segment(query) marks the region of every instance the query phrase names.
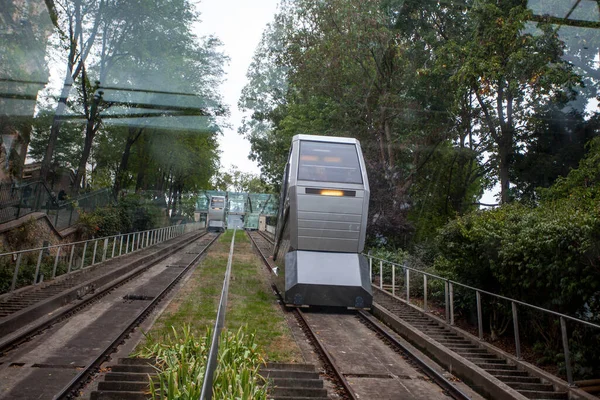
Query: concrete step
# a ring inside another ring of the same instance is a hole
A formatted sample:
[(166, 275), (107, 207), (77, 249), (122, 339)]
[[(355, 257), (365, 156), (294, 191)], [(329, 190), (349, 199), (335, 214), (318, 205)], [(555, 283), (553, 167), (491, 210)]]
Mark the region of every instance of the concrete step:
[(445, 345), (452, 350), (457, 349), (461, 349), (474, 348), (478, 347), (476, 345), (468, 343), (453, 343), (455, 342), (447, 343), (447, 344), (440, 340), (439, 342)]
[(137, 373), (131, 373), (113, 372), (109, 372), (104, 377), (105, 381), (129, 381), (144, 382), (148, 382), (149, 377), (157, 374)]
[(275, 397), (273, 396), (269, 396), (269, 399), (276, 400), (330, 400), (329, 397), (312, 397), (292, 396), (279, 396)]
[(466, 344), (475, 346), (472, 343), (466, 340), (458, 338), (441, 338), (437, 340), (437, 341), (441, 343), (454, 344)]
[(145, 358), (119, 358), (118, 360), (118, 364), (125, 365), (152, 365), (154, 364), (156, 360), (155, 359)]
[(457, 351), (455, 352), (466, 358), (474, 357), (479, 358), (486, 358), (491, 359), (496, 358), (496, 355), (487, 353), (488, 352), (484, 349), (464, 349), (466, 350)]
[(444, 327), (440, 326), (436, 324), (432, 324), (421, 322), (413, 322), (415, 323), (411, 323), (411, 325), (420, 329), (429, 329), (442, 330), (446, 331), (448, 330)]
[(479, 363), (500, 364), (505, 364), (508, 362), (507, 361), (503, 359), (493, 358), (473, 357), (466, 357), (468, 360), (474, 363)]
[(541, 383), (540, 379), (536, 377), (526, 376), (515, 376), (501, 375), (497, 375), (496, 378), (510, 385), (510, 384), (515, 383)]
[(485, 362), (475, 362), (475, 364), (481, 368), (485, 369), (496, 370), (512, 370), (516, 371), (517, 369), (518, 368), (514, 365), (506, 364), (497, 364)]
[(270, 378), (269, 381), (272, 381), (273, 387), (283, 387), (306, 388), (323, 388), (323, 381), (320, 379), (301, 379), (279, 378), (273, 378), (275, 379)]
[(554, 392), (538, 391), (522, 390), (518, 390), (518, 392), (527, 397), (531, 399), (568, 399), (568, 392)]
[(507, 376), (514, 377), (529, 377), (529, 375), (526, 371), (522, 371), (514, 369), (513, 370), (499, 369), (494, 369), (493, 367), (485, 370), (492, 375), (497, 376), (509, 377)]
[(151, 395), (140, 392), (134, 392), (112, 391), (95, 391), (91, 393), (90, 400), (146, 400), (151, 398)]
[(307, 388), (285, 387), (276, 387), (271, 389), (271, 393), (274, 398), (279, 398), (279, 396), (286, 396), (305, 397), (309, 398), (322, 397), (327, 397), (327, 390), (323, 388)]
[(146, 391), (149, 387), (149, 382), (127, 381), (102, 381), (98, 383), (98, 390), (101, 391)]
[(517, 390), (540, 391), (549, 392), (553, 392), (554, 388), (552, 384), (538, 383), (525, 383), (511, 382), (507, 382), (507, 385)]
[(281, 370), (261, 369), (259, 372), (261, 376), (267, 378), (302, 379), (319, 379), (319, 375), (317, 372), (299, 371), (285, 370)]
[(432, 327), (428, 326), (412, 325), (415, 327), (424, 332), (434, 332), (445, 333), (449, 333), (449, 331), (444, 328), (440, 327)]
[(285, 370), (302, 371), (315, 372), (315, 366), (311, 364), (303, 364), (279, 363), (275, 363), (269, 362), (266, 366), (267, 369), (278, 370)]
[(155, 373), (156, 369), (153, 367), (149, 365), (114, 365), (111, 369), (112, 372), (121, 372), (146, 373)]

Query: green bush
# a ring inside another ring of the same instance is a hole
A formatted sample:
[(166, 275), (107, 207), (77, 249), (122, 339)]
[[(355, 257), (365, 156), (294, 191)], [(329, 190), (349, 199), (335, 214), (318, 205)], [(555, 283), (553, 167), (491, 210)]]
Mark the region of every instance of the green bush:
[[(600, 316), (600, 139), (590, 143), (590, 152), (577, 169), (548, 189), (540, 191), (541, 199), (535, 207), (518, 204), (505, 205), (493, 210), (477, 211), (456, 219), (440, 230), (437, 239), (437, 256), (434, 267), (439, 273), (459, 282), (560, 312), (597, 322)], [(598, 331), (595, 337), (576, 324), (571, 323), (574, 360), (580, 373), (600, 368)], [(556, 340), (558, 325), (549, 318), (530, 317), (525, 319), (523, 330), (534, 334), (541, 341), (536, 348), (543, 349), (543, 357), (554, 364), (560, 356), (560, 341)], [(510, 306), (501, 302), (488, 303), (484, 311), (487, 317), (506, 327), (500, 320), (510, 320)], [(459, 299), (458, 304), (474, 305), (473, 299)], [(586, 336), (591, 340), (580, 340)], [(463, 295), (474, 297), (472, 293)]]
[(120, 199), (117, 204), (99, 208), (90, 213), (81, 213), (78, 223), (78, 228), (81, 237), (85, 238), (110, 236), (121, 233), (150, 230), (163, 225), (163, 213), (160, 208), (138, 195), (130, 195)]

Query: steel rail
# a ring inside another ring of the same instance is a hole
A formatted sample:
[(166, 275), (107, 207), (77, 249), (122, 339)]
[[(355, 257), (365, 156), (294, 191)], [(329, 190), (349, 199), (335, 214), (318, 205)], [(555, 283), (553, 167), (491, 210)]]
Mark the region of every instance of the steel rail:
[(260, 235), (266, 240), (272, 244), (274, 244), (274, 240), (270, 238), (265, 234), (261, 231), (257, 231), (259, 234)]
[[(132, 330), (144, 321), (147, 316), (158, 304), (188, 272), (192, 269), (199, 259), (220, 236), (218, 235), (208, 243), (180, 273), (172, 280), (170, 284), (166, 287), (142, 310), (138, 314), (125, 329), (123, 329), (120, 335), (107, 346), (105, 348), (100, 355), (99, 355), (72, 379), (53, 399), (57, 400), (62, 399), (69, 399), (77, 396), (73, 392), (77, 391), (80, 386), (84, 384), (87, 377), (93, 374), (94, 370), (99, 369), (102, 364), (115, 350), (119, 345), (130, 334)], [(204, 237), (207, 233), (198, 238)]]
[[(152, 266), (172, 255), (172, 253), (167, 253), (156, 259), (152, 260), (147, 264), (139, 267), (131, 273), (122, 278), (119, 278), (109, 283), (109, 286), (100, 291), (96, 292), (90, 297), (81, 302), (68, 307), (58, 313), (49, 319), (32, 326), (13, 338), (3, 343), (0, 343), (0, 355), (3, 355), (20, 344), (27, 341), (32, 337), (36, 335), (40, 332), (80, 311), (108, 294), (113, 290), (132, 280)], [(177, 247), (177, 249), (183, 248), (194, 241), (206, 236), (209, 232), (205, 232), (200, 235), (189, 240)]]
[[(358, 399), (348, 382), (330, 354), (329, 353), (308, 322), (302, 311), (298, 308), (294, 308), (291, 310), (305, 332), (308, 333), (309, 339), (313, 344), (317, 351), (321, 354), (321, 358), (325, 365), (325, 369), (329, 369), (333, 374), (336, 381), (344, 390), (347, 397), (353, 400), (358, 400)], [(259, 247), (250, 233), (247, 233), (266, 266), (271, 273), (272, 271), (267, 259)], [(287, 311), (291, 311), (285, 307), (283, 297), (275, 284), (271, 284), (272, 288), (278, 297), (282, 308)]]
[[(328, 365), (330, 370), (334, 373), (336, 379), (340, 384), (350, 399), (354, 400), (358, 400), (358, 398), (354, 392), (340, 369), (335, 362), (333, 358), (329, 353), (324, 345), (310, 325), (303, 312), (298, 308), (294, 308), (293, 312), (304, 328), (305, 332), (308, 332), (311, 340), (319, 352), (321, 353), (322, 357)], [(278, 290), (277, 293), (281, 301), (282, 307), (284, 307), (283, 303), (283, 299)]]
[(217, 315), (214, 327), (210, 350), (208, 356), (204, 377), (201, 390), (200, 400), (212, 400), (213, 384), (213, 377), (217, 367), (217, 359), (219, 348), (219, 338), (224, 325), (227, 308), (227, 302), (231, 273), (235, 241), (235, 236), (237, 231), (237, 227), (233, 232), (223, 284)]
[(421, 371), (431, 379), (439, 386), (443, 389), (453, 398), (457, 400), (467, 400), (471, 398), (463, 392), (449, 381), (441, 374), (412, 352), (411, 350), (389, 333), (376, 318), (364, 311), (360, 310), (358, 314), (372, 329), (382, 336), (395, 347), (417, 364)]

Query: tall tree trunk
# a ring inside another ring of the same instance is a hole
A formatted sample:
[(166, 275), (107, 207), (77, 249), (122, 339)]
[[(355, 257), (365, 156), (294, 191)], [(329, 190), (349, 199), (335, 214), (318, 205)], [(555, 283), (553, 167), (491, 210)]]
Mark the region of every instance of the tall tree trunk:
[(498, 151), (500, 160), (499, 165), (499, 174), (501, 189), (501, 202), (504, 204), (510, 202), (510, 177), (509, 173), (510, 169), (510, 163), (512, 148), (512, 135), (507, 134), (503, 134), (499, 143), (498, 144)]
[(385, 136), (387, 144), (388, 162), (389, 168), (394, 168), (395, 161), (393, 145), (393, 141), (391, 133), (391, 128), (390, 123), (386, 115), (383, 123)]
[(42, 161), (40, 173), (40, 178), (43, 182), (47, 179), (57, 140), (62, 122), (62, 116), (64, 115), (66, 108), (66, 103), (72, 84), (71, 72), (68, 67), (66, 74), (58, 104), (54, 115), (49, 138), (44, 157)]
[(176, 215), (178, 194), (178, 184), (174, 184), (173, 186), (172, 199), (173, 197), (171, 212), (171, 217), (175, 216)]
[(139, 163), (138, 168), (137, 178), (136, 181), (136, 193), (144, 189), (145, 174), (147, 166), (147, 158), (146, 156), (142, 156), (142, 158)]
[[(99, 94), (95, 94), (93, 98), (91, 107), (87, 116), (85, 139), (84, 146), (73, 185), (74, 192), (77, 193), (81, 187), (81, 182), (91, 151), (94, 139), (99, 127), (99, 122), (96, 123), (98, 111), (98, 105), (101, 99), (101, 91)], [(84, 93), (85, 98), (85, 79), (83, 79)], [(83, 77), (85, 78), (85, 71), (84, 69)]]
[[(57, 140), (62, 122), (61, 120), (66, 109), (66, 103), (73, 83), (77, 77), (81, 72), (95, 39), (104, 8), (105, 0), (100, 1), (92, 30), (88, 39), (84, 46), (82, 39), (82, 29), (81, 0), (74, 0), (75, 8), (75, 30), (70, 33), (70, 44), (66, 75), (64, 81), (56, 111), (54, 116), (47, 147), (42, 162), (40, 172), (40, 180), (45, 181), (49, 172)], [(78, 43), (81, 47), (80, 56), (74, 71), (73, 69), (76, 63), (76, 58)]]
[(138, 139), (144, 131), (143, 128), (128, 127), (128, 136), (126, 141), (125, 146), (117, 172), (114, 189), (115, 196), (119, 196), (118, 195), (124, 183), (124, 176), (127, 170), (128, 166), (128, 161), (131, 153), (131, 149), (133, 145)]

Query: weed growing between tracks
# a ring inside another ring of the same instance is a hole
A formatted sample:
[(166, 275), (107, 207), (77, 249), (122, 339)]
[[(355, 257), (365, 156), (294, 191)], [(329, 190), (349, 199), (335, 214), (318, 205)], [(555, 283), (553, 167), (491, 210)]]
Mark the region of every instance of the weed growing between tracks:
[[(237, 231), (228, 302), (228, 307), (225, 324), (227, 329), (234, 331), (243, 326), (246, 332), (255, 332), (255, 340), (259, 350), (268, 361), (282, 361), (287, 362), (301, 360), (301, 353), (282, 314), (275, 302), (271, 290), (267, 274), (259, 259), (254, 253), (248, 238), (244, 231)], [(198, 337), (203, 336), (208, 328), (214, 325), (220, 295), (233, 231), (229, 230), (214, 243), (201, 263), (148, 333), (147, 343), (158, 343), (166, 341), (174, 328), (189, 325), (192, 334)], [(137, 349), (142, 349), (140, 344)]]
[[(199, 337), (204, 335), (207, 329), (214, 324), (226, 266), (231, 235), (228, 240), (223, 234), (210, 248), (206, 256), (192, 274), (190, 278), (177, 293), (172, 301), (155, 323), (147, 335), (146, 341), (157, 343), (168, 340), (173, 328), (178, 329), (183, 326), (189, 326), (192, 334)], [(142, 342), (137, 348), (138, 351), (143, 345)]]
[[(153, 399), (196, 399), (200, 397), (212, 333), (210, 327), (203, 336), (193, 334), (189, 325), (184, 325), (181, 330), (173, 328), (171, 334), (165, 336), (161, 342), (154, 342), (150, 339), (144, 348), (139, 351), (137, 355), (146, 358), (155, 358), (159, 373), (156, 379), (151, 380), (150, 391)], [(213, 381), (213, 399), (248, 399), (267, 400), (267, 387), (263, 385), (263, 380), (257, 372), (264, 361), (258, 351), (254, 335), (247, 335), (241, 328), (235, 333), (231, 331), (225, 331), (221, 334), (217, 366)]]
[(247, 325), (250, 332), (256, 331), (256, 339), (269, 361), (279, 361), (288, 362), (301, 360), (301, 353), (281, 312), (275, 301), (266, 271), (260, 260), (253, 251), (252, 244), (244, 231), (238, 231), (236, 236), (235, 249), (229, 293), (228, 306), (226, 317), (226, 326), (232, 330), (237, 329), (241, 326)]

